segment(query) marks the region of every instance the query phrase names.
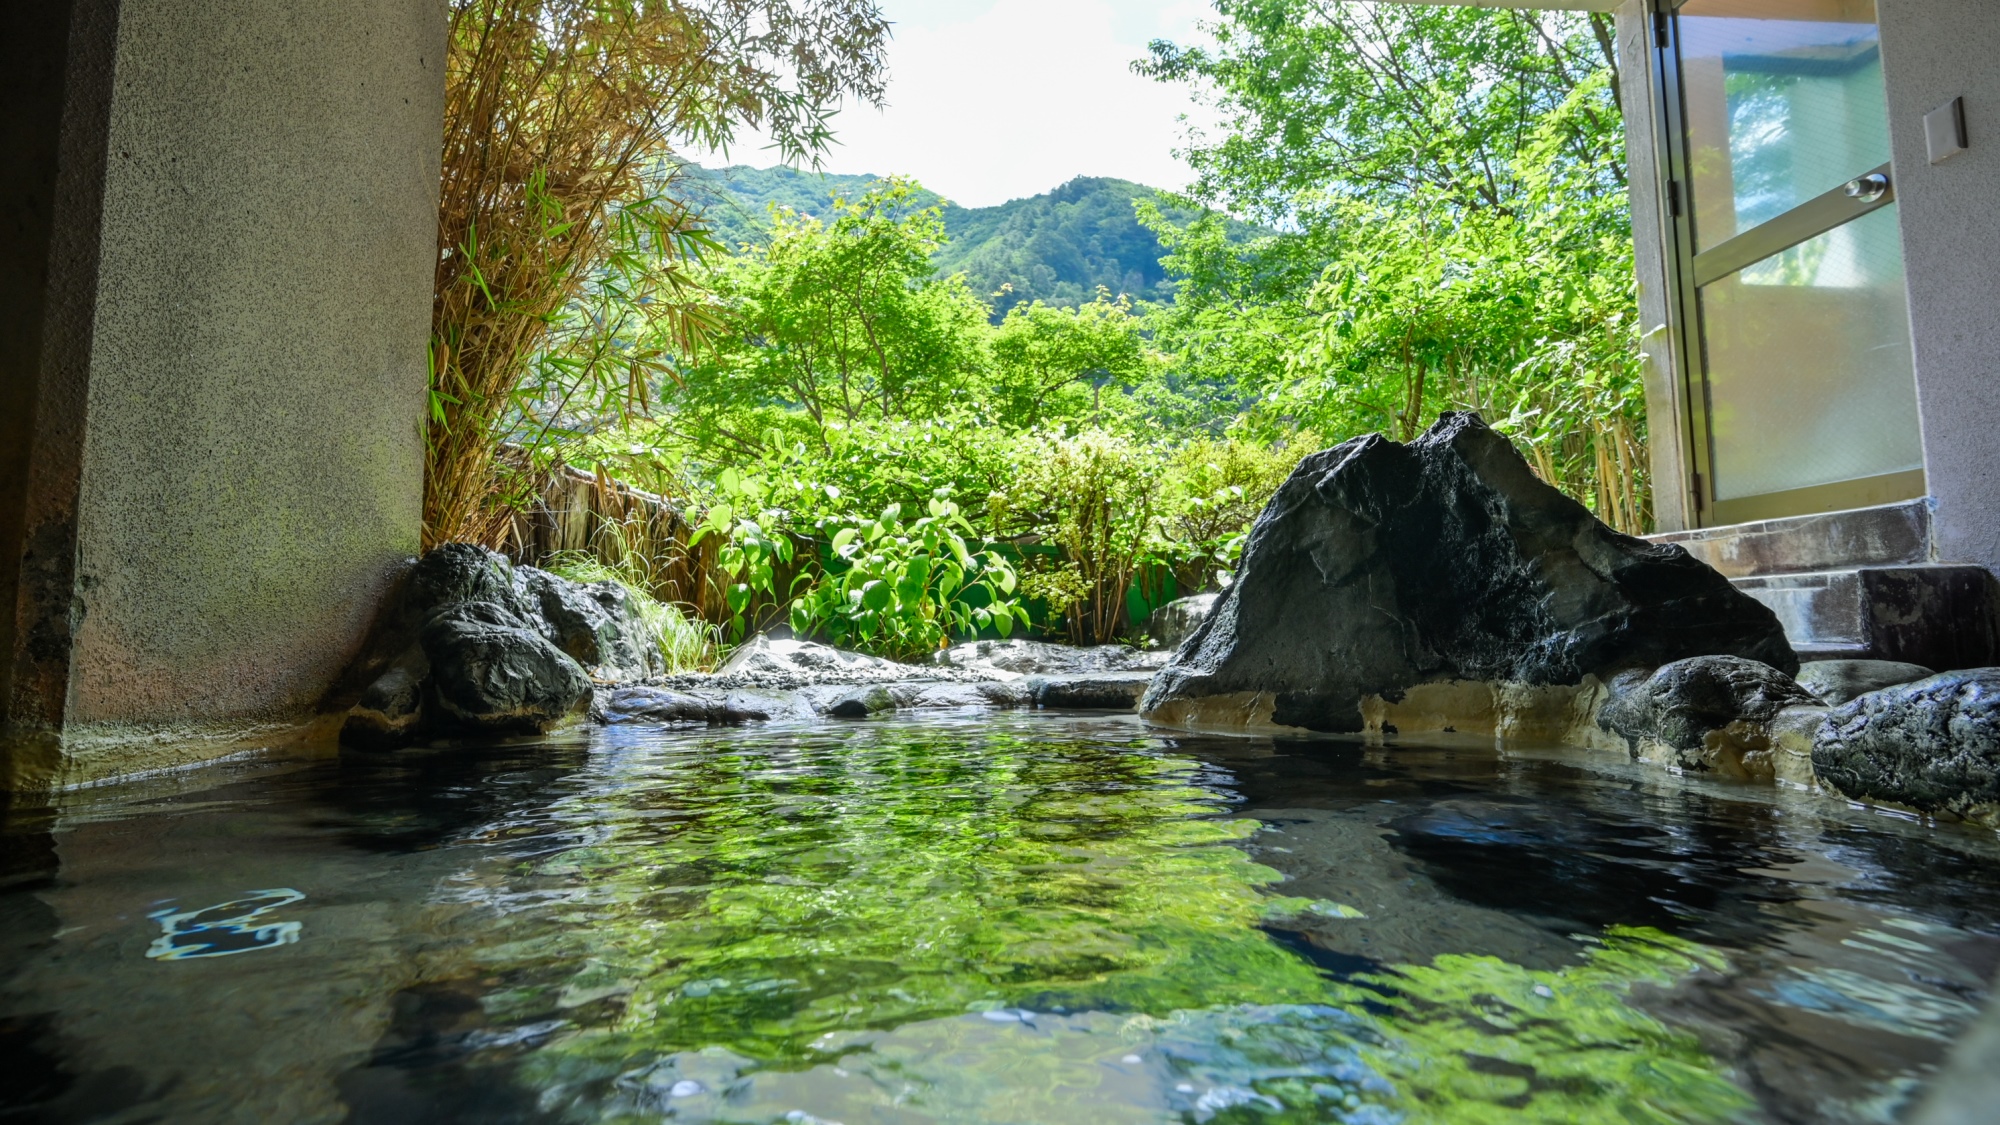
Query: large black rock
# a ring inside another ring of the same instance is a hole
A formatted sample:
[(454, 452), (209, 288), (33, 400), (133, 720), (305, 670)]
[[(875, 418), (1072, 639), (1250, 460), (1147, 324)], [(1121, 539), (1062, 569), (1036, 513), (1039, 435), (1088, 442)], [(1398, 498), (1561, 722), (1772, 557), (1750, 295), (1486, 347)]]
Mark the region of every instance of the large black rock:
[(544, 730), (589, 700), (594, 680), (606, 683), (632, 682), (663, 671), (662, 661), (626, 592), (614, 583), (577, 584), (532, 567), (514, 565), (502, 555), (470, 544), (450, 543), (429, 551), (408, 573), (370, 649), (357, 664), (357, 675), (366, 685), (343, 725), (342, 741), (378, 747), (397, 745), (427, 736)]
[(1618, 533), (1537, 477), (1513, 446), (1472, 413), (1450, 413), (1408, 446), (1372, 434), (1305, 458), (1253, 526), (1235, 582), (1153, 683), (1141, 710), (1164, 721), (1207, 721), (1224, 712), (1281, 726), (1342, 733), (1364, 730), (1363, 700), (1372, 695), (1394, 702), (1417, 685), (1455, 681), (1562, 686), (1700, 655), (1738, 655), (1793, 673), (1799, 665), (1774, 614), (1679, 546), (1656, 544)]
[(658, 647), (647, 634), (627, 591), (614, 581), (578, 584), (534, 567), (514, 567), (514, 586), (518, 599), (532, 608), (526, 615), (555, 646), (585, 666), (594, 678), (609, 682), (625, 682), (662, 674), (666, 670)]
[(1892, 802), (1927, 812), (1945, 812), (1992, 821), (1991, 809), (2000, 801), (2000, 667), (1951, 672), (1862, 695), (1831, 712), (1813, 738), (1812, 762), (1820, 781), (1851, 798)]
[(582, 667), (526, 622), (492, 602), (470, 602), (446, 607), (431, 617), (420, 632), (420, 644), (430, 666), (430, 690), (423, 702), (433, 727), (483, 732), (532, 732), (546, 729), (583, 702), (593, 685)]

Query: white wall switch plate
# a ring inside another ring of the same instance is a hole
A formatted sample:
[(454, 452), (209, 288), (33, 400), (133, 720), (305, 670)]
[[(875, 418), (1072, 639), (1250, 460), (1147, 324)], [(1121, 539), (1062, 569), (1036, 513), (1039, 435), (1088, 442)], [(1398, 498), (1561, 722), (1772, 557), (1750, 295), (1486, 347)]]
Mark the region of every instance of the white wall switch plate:
[(1923, 120), (1929, 163), (1938, 164), (1967, 148), (1962, 98), (1956, 98), (1926, 114)]

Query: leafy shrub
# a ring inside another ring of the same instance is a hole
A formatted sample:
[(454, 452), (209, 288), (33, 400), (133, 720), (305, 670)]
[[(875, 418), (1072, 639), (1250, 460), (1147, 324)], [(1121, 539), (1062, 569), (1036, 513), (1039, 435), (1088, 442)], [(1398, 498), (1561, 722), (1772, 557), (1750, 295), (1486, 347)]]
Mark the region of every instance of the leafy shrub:
[(1085, 593), (1069, 605), (1066, 618), (1070, 641), (1079, 644), (1110, 642), (1123, 631), (1127, 616), (1125, 594), (1151, 541), (1158, 453), (1127, 438), (1095, 428), (1072, 435), (1043, 431), (1017, 448), (1016, 484), (1007, 497), (1009, 521), (1048, 542), (1060, 546)]
[(740, 641), (748, 630), (749, 616), (758, 593), (776, 597), (779, 567), (793, 563), (796, 548), (782, 528), (784, 510), (768, 506), (771, 488), (765, 478), (739, 475), (735, 470), (723, 470), (715, 486), (723, 498), (710, 506), (690, 539), (691, 547), (710, 535), (720, 535), (722, 544), (716, 554), (716, 567), (723, 580), (731, 641)]
[(1170, 566), (1181, 591), (1188, 594), (1226, 581), (1231, 577), (1252, 523), (1304, 455), (1318, 448), (1317, 439), (1304, 431), (1280, 447), (1245, 440), (1197, 438), (1182, 445), (1168, 457), (1160, 487), (1160, 558)]
[(928, 514), (905, 525), (900, 505), (891, 504), (875, 519), (850, 517), (822, 522), (821, 532), (831, 532), (831, 550), (840, 567), (821, 573), (791, 605), (791, 626), (799, 635), (823, 635), (833, 643), (899, 658), (917, 656), (942, 646), (950, 635), (992, 628), (1004, 637), (1029, 619), (1025, 608), (1014, 597), (1018, 581), (1012, 568), (993, 551), (971, 552), (965, 539), (974, 532), (944, 487), (927, 503)]

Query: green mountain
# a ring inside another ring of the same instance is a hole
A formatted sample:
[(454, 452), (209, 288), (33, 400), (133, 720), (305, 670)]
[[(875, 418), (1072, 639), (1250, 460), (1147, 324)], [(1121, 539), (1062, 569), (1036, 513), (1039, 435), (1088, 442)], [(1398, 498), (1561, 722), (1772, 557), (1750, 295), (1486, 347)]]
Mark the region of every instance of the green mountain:
[[(941, 274), (963, 271), (976, 292), (994, 295), (996, 321), (1015, 303), (1038, 299), (1055, 305), (1090, 301), (1098, 287), (1139, 300), (1170, 300), (1172, 285), (1158, 263), (1162, 250), (1155, 235), (1135, 220), (1133, 200), (1153, 198), (1156, 190), (1125, 180), (1080, 176), (1048, 192), (990, 207), (972, 208), (946, 205), (944, 219), (950, 242), (936, 257)], [(834, 194), (859, 196), (877, 177), (806, 172), (787, 167), (760, 168), (734, 166), (723, 169), (687, 168), (680, 190), (683, 196), (703, 206), (719, 240), (728, 245), (760, 241), (770, 226), (768, 206), (773, 203), (806, 213), (818, 213)], [(1182, 223), (1194, 216), (1171, 208), (1168, 213)], [(925, 192), (924, 206), (938, 202), (936, 194)]]
[[(676, 195), (700, 206), (717, 240), (732, 248), (743, 243), (761, 243), (771, 227), (769, 206), (773, 204), (807, 214), (819, 214), (835, 195), (858, 197), (880, 178), (873, 175), (844, 175), (809, 172), (786, 166), (763, 168), (738, 165), (718, 170), (692, 166), (682, 169), (682, 178), (675, 188)], [(941, 201), (937, 194), (926, 191), (919, 196), (919, 206), (931, 206)]]

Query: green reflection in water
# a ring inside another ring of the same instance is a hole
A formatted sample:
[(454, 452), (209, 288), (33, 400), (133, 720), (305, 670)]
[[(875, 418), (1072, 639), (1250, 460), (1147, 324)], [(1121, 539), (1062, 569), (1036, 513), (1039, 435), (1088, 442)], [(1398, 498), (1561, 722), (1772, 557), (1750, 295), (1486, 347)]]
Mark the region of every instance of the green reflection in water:
[[(1540, 1120), (1575, 1122), (1673, 1122), (1726, 1120), (1750, 1107), (1749, 1097), (1728, 1081), (1691, 1035), (1670, 1029), (1624, 1002), (1627, 992), (1638, 983), (1666, 986), (1700, 968), (1722, 971), (1727, 966), (1715, 952), (1651, 929), (1613, 927), (1577, 967), (1537, 972), (1488, 956), (1442, 955), (1427, 966), (1404, 966), (1378, 982), (1392, 994), (1378, 1023), (1386, 1045), (1363, 1052), (1396, 1087), (1422, 1120), (1464, 1122)], [(1351, 990), (1339, 1004), (1360, 1000)]]
[[(873, 725), (791, 741), (732, 739), (607, 751), (598, 782), (556, 809), (558, 822), (587, 840), (495, 875), (468, 874), (463, 897), (517, 910), (518, 938), (481, 955), (515, 987), (487, 998), (495, 1018), (567, 1017), (571, 1029), (530, 1058), (526, 1077), (544, 1088), (578, 1090), (616, 1076), (628, 1092), (648, 1065), (681, 1073), (698, 1058), (729, 1060), (731, 1078), (850, 1072), (903, 1051), (893, 1069), (906, 1107), (953, 1102), (949, 1087), (1055, 1090), (1075, 1086), (1077, 1069), (1148, 1056), (1160, 1112), (1133, 1120), (1709, 1121), (1727, 1119), (1749, 1103), (1693, 1041), (1623, 1002), (1635, 983), (1667, 984), (1716, 960), (1712, 953), (1654, 932), (1615, 930), (1565, 971), (1533, 971), (1488, 957), (1454, 956), (1351, 982), (1333, 981), (1257, 927), (1273, 911), (1296, 913), (1312, 905), (1264, 893), (1280, 877), (1235, 846), (1258, 822), (1220, 817), (1228, 805), (1195, 762), (1128, 743), (1043, 738), (970, 726), (924, 730)], [(931, 1047), (908, 1048), (913, 1026), (956, 1041), (974, 1033), (985, 1046), (927, 1070)], [(769, 1120), (746, 1093), (719, 1120)], [(1045, 1013), (996, 1038), (1007, 1011)], [(980, 1104), (1015, 1104), (991, 1090)]]

